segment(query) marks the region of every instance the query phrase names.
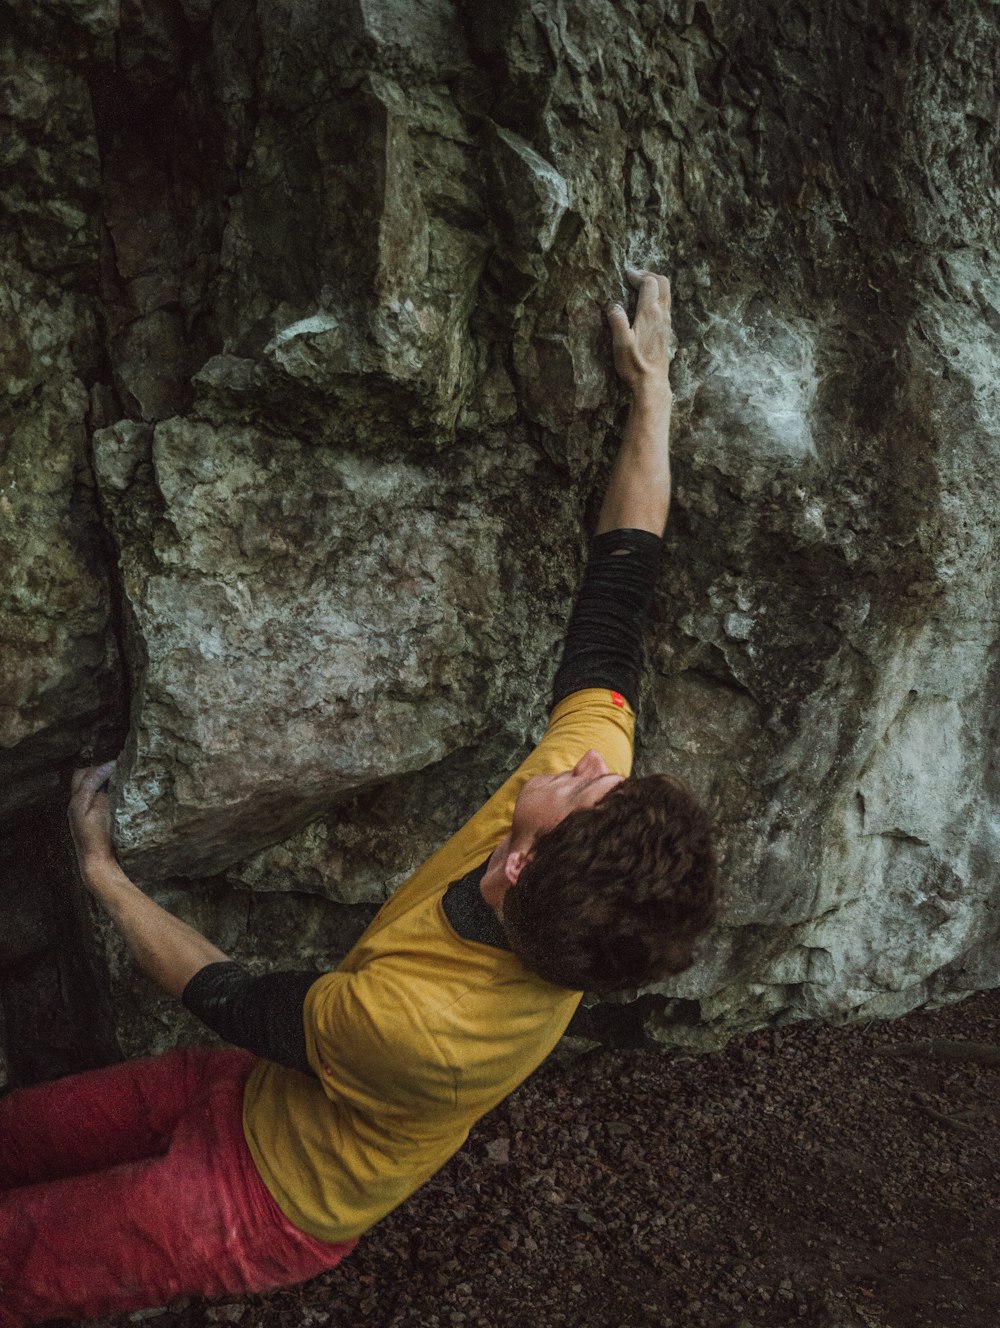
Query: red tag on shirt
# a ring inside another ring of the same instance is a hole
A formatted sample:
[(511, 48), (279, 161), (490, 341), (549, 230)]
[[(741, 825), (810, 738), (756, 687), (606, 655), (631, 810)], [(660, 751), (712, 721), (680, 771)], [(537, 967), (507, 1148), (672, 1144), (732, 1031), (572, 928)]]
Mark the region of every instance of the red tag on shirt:
[(625, 699), (620, 693), (613, 691), (610, 693), (612, 702), (617, 708), (623, 708), (625, 704)]

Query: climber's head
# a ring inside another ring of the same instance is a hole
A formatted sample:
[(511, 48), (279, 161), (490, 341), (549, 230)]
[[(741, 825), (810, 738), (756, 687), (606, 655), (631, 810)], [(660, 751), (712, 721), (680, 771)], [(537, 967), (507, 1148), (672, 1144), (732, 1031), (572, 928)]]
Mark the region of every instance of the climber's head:
[(603, 992), (643, 986), (679, 972), (692, 964), (695, 939), (715, 920), (718, 906), (717, 870), (713, 826), (685, 783), (670, 774), (625, 779), (610, 773), (597, 752), (589, 753), (573, 771), (526, 781), (514, 812), (507, 875), (509, 886), (501, 901), (502, 920), (515, 951), (529, 969), (563, 987)]

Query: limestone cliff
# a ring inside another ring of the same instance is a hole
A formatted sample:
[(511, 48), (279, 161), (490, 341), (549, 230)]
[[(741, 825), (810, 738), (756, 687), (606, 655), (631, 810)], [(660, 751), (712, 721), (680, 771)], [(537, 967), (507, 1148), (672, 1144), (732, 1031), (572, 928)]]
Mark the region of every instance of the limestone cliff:
[[(995, 12), (987, 0), (905, 6), (887, 1), (547, 0), (484, 7), (471, 0), (7, 0), (3, 15), (0, 504), (0, 812), (9, 828), (3, 960), (8, 1020), (56, 949), (85, 952), (93, 997), (126, 1052), (167, 1045), (178, 1025), (80, 900), (54, 923), (52, 882), (33, 890), (29, 843), (48, 835), (71, 766), (125, 747), (115, 798), (119, 850), (142, 884), (255, 963), (333, 962), (380, 899), (478, 804), (538, 734), (562, 628), (623, 408), (599, 311), (629, 261), (670, 273), (675, 293), (676, 490), (640, 725), (639, 770), (676, 769), (699, 789), (724, 829), (728, 911), (694, 970), (618, 1010), (594, 1006), (578, 1025), (706, 1046), (738, 1029), (794, 1019), (884, 1017), (1000, 982), (995, 680), (1000, 368)], [(19, 1066), (49, 1027), (17, 1017)], [(44, 999), (79, 1020), (66, 983), (50, 978)]]

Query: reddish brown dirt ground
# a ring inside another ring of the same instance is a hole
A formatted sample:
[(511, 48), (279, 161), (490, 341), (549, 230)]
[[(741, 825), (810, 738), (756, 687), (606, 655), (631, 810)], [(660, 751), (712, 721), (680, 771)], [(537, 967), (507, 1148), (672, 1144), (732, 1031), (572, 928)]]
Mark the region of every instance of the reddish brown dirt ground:
[[(338, 1269), (296, 1289), (212, 1306), (197, 1302), (142, 1316), (150, 1328), (198, 1328), (221, 1323), (250, 1328), (549, 1328), (787, 1328), (997, 1328), (1000, 1323), (1000, 1066), (895, 1057), (890, 1048), (925, 1038), (1000, 1044), (1000, 992), (990, 992), (937, 1012), (859, 1028), (792, 1027), (735, 1041), (721, 1054), (684, 1058), (651, 1051), (600, 1052), (540, 1071), (476, 1127), (467, 1144), (428, 1185), (369, 1234)], [(135, 1317), (101, 1321), (109, 1328), (135, 1321)]]

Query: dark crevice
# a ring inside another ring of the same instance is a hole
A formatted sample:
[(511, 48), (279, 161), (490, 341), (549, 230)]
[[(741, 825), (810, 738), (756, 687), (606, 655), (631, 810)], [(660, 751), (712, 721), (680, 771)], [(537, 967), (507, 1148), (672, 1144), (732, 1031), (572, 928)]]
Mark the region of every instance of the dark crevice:
[(87, 434), (88, 462), (93, 480), (96, 509), (100, 518), (97, 528), (96, 543), (109, 590), (109, 626), (115, 642), (118, 660), (121, 694), (115, 720), (105, 726), (101, 736), (103, 750), (94, 752), (94, 763), (115, 758), (123, 749), (134, 719), (133, 708), (137, 692), (134, 679), (138, 671), (132, 667), (137, 651), (137, 635), (132, 629), (131, 614), (119, 560), (119, 550), (113, 534), (110, 517), (97, 480), (94, 453), (94, 430), (88, 422)]
[[(0, 831), (0, 898), (5, 924), (0, 943), (0, 991), (10, 1086), (18, 1086), (105, 1064), (122, 1058), (116, 1038), (108, 970), (95, 909), (80, 880), (65, 819), (72, 767), (116, 757), (125, 745), (133, 712), (135, 663), (141, 660), (141, 644), (130, 629), (129, 608), (110, 519), (96, 476), (93, 439), (94, 431), (125, 414), (116, 386), (112, 351), (112, 309), (121, 310), (125, 290), (115, 268), (112, 245), (105, 229), (102, 258), (95, 255), (92, 277), (81, 285), (99, 304), (95, 311), (103, 330), (81, 377), (91, 396), (85, 423), (87, 476), (76, 485), (71, 502), (75, 526), (90, 530), (93, 570), (108, 586), (109, 623), (118, 659), (115, 680), (106, 688), (105, 707), (83, 726), (76, 752), (57, 762), (52, 773), (60, 789), (10, 819)], [(90, 81), (98, 146), (102, 157), (118, 129), (143, 133), (137, 126), (165, 113), (174, 91), (161, 85), (140, 94), (120, 70), (107, 63), (90, 67)]]
[(10, 1088), (112, 1063), (122, 1058), (115, 1036), (107, 970), (96, 939), (91, 904), (78, 875), (66, 820), (67, 789), (63, 797), (49, 799), (8, 825), (0, 842), (0, 910), (5, 918), (19, 922), (19, 927), (6, 926), (0, 945), (0, 998), (6, 1030)]
[(593, 1040), (605, 1046), (619, 1048), (649, 1048), (656, 1045), (646, 1032), (646, 1021), (649, 1014), (661, 1012), (664, 1005), (663, 997), (646, 995), (624, 1004), (602, 1001), (580, 1007), (574, 1015), (566, 1031), (567, 1035)]
[(119, 561), (119, 551), (96, 472), (94, 449), (94, 434), (97, 429), (121, 417), (121, 404), (113, 384), (113, 371), (105, 327), (100, 343), (99, 358), (91, 370), (90, 403), (85, 421), (87, 462), (92, 486), (93, 504), (98, 520), (94, 523), (96, 553), (108, 587), (109, 625), (116, 647), (120, 693), (114, 716), (95, 736), (95, 746), (92, 756), (95, 763), (115, 757), (122, 749), (131, 725), (133, 696), (132, 675), (130, 663), (127, 598)]

